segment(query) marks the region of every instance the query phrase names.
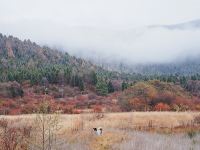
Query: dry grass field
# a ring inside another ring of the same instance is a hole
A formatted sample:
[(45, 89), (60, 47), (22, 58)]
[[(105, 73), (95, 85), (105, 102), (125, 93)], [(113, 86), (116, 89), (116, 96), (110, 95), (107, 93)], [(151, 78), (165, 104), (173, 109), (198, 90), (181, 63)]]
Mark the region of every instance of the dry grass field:
[[(56, 143), (55, 140), (50, 149), (67, 150), (65, 149), (74, 150), (131, 150), (133, 149), (140, 150), (200, 150), (200, 138), (199, 129), (200, 129), (198, 120), (195, 120), (200, 114), (199, 112), (133, 112), (131, 113), (117, 113), (95, 114), (64, 115), (64, 114), (57, 115), (58, 123), (57, 125), (58, 127), (54, 133), (56, 137)], [(39, 126), (38, 122), (36, 123), (35, 121), (38, 115), (21, 115), (19, 116), (0, 116), (1, 119), (4, 118), (10, 122), (12, 126), (22, 126), (24, 125)], [(100, 137), (96, 135), (93, 130), (94, 127), (103, 127), (103, 133)], [(37, 134), (34, 134), (36, 139), (42, 135), (40, 131), (33, 130), (30, 132), (37, 132)], [(33, 142), (32, 145), (25, 149), (41, 149), (43, 148), (33, 146)], [(44, 117), (49, 117), (54, 115), (45, 115)], [(41, 144), (39, 140), (37, 145)], [(47, 129), (49, 126), (45, 124)]]

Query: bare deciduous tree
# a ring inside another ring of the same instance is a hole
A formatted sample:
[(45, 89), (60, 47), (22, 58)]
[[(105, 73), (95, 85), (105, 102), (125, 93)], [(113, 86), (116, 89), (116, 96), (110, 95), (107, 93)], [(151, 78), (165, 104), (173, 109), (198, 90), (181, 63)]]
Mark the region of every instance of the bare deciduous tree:
[(36, 114), (36, 117), (34, 121), (34, 127), (35, 131), (31, 133), (33, 138), (30, 145), (31, 145), (31, 149), (48, 150), (56, 149), (57, 145), (58, 147), (57, 138), (58, 132), (60, 128), (59, 123), (59, 114), (57, 113), (50, 113), (50, 110), (49, 105), (47, 102), (43, 102), (40, 107), (38, 111), (38, 114)]

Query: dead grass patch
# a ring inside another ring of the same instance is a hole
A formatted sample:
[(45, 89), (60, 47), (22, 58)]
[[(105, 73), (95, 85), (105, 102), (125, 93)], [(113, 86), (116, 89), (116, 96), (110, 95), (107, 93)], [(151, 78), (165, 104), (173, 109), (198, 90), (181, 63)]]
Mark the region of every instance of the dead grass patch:
[(112, 132), (108, 132), (106, 133), (101, 136), (97, 136), (91, 141), (90, 148), (92, 150), (108, 150), (112, 149), (112, 147), (114, 144), (123, 142), (127, 137), (124, 134), (120, 133)]

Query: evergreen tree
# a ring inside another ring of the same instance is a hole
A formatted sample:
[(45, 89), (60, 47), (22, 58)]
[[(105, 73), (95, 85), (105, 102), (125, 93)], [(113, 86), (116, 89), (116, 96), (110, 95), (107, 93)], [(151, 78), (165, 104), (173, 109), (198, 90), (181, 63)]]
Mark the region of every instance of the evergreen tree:
[(93, 70), (91, 74), (92, 80), (92, 84), (95, 85), (97, 84), (97, 75)]
[(180, 83), (184, 88), (187, 82), (187, 80), (185, 76), (181, 77), (180, 78)]
[(113, 93), (114, 92), (114, 88), (112, 83), (113, 82), (109, 81), (108, 86), (108, 93)]
[(96, 86), (96, 90), (97, 94), (104, 96), (106, 96), (108, 93), (108, 87), (105, 81), (101, 80), (98, 80)]
[(167, 82), (172, 82), (172, 77), (170, 75), (167, 79)]
[(192, 77), (191, 75), (191, 80), (197, 80), (197, 78), (194, 74)]
[(80, 77), (79, 82), (79, 89), (82, 91), (84, 91), (84, 83), (82, 79)]
[(127, 83), (123, 81), (122, 84), (122, 91), (123, 91), (128, 88), (128, 84)]

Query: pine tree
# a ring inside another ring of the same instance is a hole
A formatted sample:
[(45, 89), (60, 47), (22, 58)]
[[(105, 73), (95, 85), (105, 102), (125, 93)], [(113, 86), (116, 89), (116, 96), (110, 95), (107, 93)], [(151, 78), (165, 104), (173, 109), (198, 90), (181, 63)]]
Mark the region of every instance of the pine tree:
[(127, 83), (123, 81), (122, 84), (122, 91), (123, 91), (128, 88), (128, 84)]
[(191, 75), (191, 80), (197, 80), (197, 78), (194, 74), (192, 77)]
[(98, 94), (104, 96), (106, 96), (108, 93), (108, 87), (105, 81), (101, 80), (98, 80), (96, 86), (97, 95)]
[(109, 81), (108, 86), (108, 93), (113, 93), (114, 92), (114, 88), (111, 81)]
[(82, 91), (84, 91), (84, 83), (82, 79), (80, 77), (79, 82), (79, 89)]
[(180, 78), (180, 83), (184, 88), (187, 82), (187, 80), (185, 76), (184, 76)]
[(97, 84), (97, 75), (93, 70), (91, 74), (92, 80), (92, 84), (95, 85)]

